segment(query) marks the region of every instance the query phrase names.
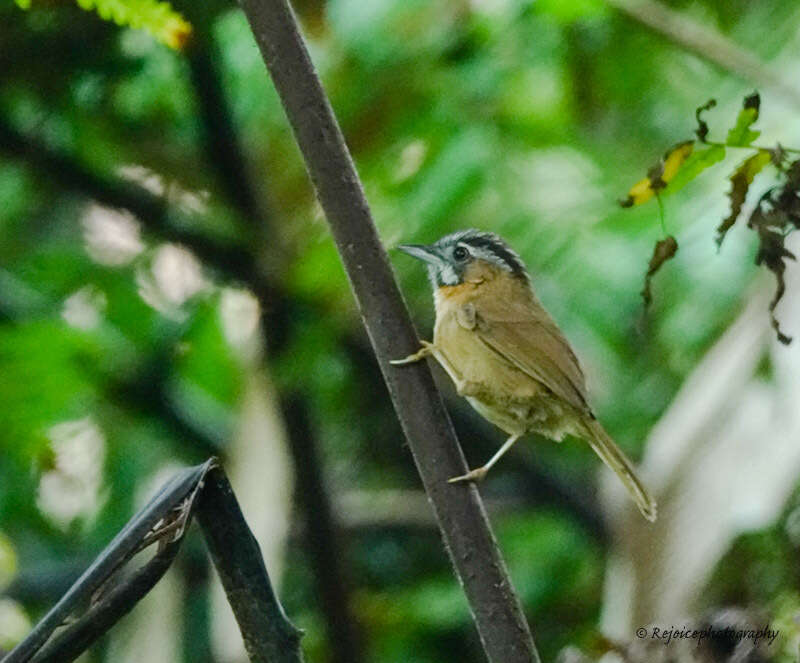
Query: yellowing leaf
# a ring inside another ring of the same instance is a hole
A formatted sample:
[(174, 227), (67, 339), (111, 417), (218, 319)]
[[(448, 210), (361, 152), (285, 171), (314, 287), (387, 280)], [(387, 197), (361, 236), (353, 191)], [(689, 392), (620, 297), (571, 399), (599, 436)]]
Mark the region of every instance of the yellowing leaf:
[(628, 197), (619, 203), (623, 207), (629, 207), (641, 204), (650, 200), (655, 195), (655, 191), (651, 187), (651, 180), (649, 177), (645, 177), (634, 185), (631, 188), (628, 193)]
[(661, 176), (662, 181), (667, 184), (674, 178), (682, 164), (689, 156), (692, 153), (694, 144), (693, 141), (687, 141), (675, 147), (665, 155), (664, 161), (663, 172)]
[(717, 229), (717, 244), (721, 244), (727, 232), (735, 223), (742, 209), (750, 185), (755, 177), (771, 160), (771, 153), (763, 149), (740, 164), (730, 177), (732, 186), (729, 195), (731, 202), (731, 212), (723, 221)]
[(647, 177), (639, 181), (629, 190), (627, 198), (619, 202), (622, 207), (629, 207), (642, 204), (650, 200), (659, 191), (663, 189), (673, 180), (683, 164), (693, 151), (694, 141), (686, 141), (671, 148), (658, 163), (649, 170)]

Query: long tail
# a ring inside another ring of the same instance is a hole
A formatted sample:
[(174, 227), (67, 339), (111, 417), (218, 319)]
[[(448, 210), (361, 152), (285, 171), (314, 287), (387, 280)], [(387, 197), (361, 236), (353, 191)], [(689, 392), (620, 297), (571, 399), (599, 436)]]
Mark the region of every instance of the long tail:
[(614, 471), (629, 492), (643, 516), (651, 522), (655, 521), (657, 516), (657, 504), (636, 474), (630, 461), (624, 453), (596, 420), (583, 420), (583, 425), (587, 434), (585, 438), (592, 448), (610, 469)]

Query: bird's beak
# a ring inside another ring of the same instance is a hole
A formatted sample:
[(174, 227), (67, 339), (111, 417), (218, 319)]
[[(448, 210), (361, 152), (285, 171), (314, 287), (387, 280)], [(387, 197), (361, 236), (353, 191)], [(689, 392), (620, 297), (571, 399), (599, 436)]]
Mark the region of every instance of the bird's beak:
[(441, 264), (441, 259), (437, 252), (431, 246), (419, 245), (399, 245), (397, 248), (408, 254), (429, 264), (436, 265)]

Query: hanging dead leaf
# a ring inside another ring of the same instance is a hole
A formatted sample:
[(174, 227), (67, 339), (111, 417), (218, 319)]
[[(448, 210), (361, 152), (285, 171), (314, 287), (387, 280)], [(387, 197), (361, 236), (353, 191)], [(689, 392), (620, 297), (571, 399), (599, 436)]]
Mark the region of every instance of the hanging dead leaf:
[(784, 247), (784, 234), (773, 231), (764, 230), (759, 232), (760, 245), (756, 258), (756, 265), (765, 265), (775, 276), (777, 284), (776, 291), (769, 305), (771, 324), (776, 333), (778, 340), (785, 345), (791, 343), (792, 339), (781, 331), (779, 323), (775, 315), (775, 308), (785, 294), (785, 284), (784, 275), (787, 259), (796, 260), (795, 255)]
[(648, 270), (645, 276), (644, 286), (641, 293), (644, 303), (646, 309), (652, 303), (651, 282), (653, 277), (663, 265), (667, 261), (674, 257), (678, 249), (678, 244), (676, 240), (673, 236), (667, 236), (656, 243), (648, 266)]
[(697, 129), (695, 131), (699, 141), (705, 142), (709, 131), (708, 125), (702, 117), (702, 113), (716, 106), (716, 100), (712, 98), (705, 104), (696, 109), (695, 114), (698, 125)]
[(757, 233), (759, 240), (759, 247), (755, 260), (757, 265), (763, 265), (774, 274), (777, 284), (776, 291), (770, 303), (769, 309), (771, 324), (776, 333), (778, 340), (784, 344), (789, 344), (793, 339), (781, 331), (779, 323), (775, 315), (775, 309), (785, 294), (785, 283), (784, 276), (787, 259), (796, 260), (794, 254), (785, 248), (785, 239), (791, 228), (787, 214), (780, 206), (780, 198), (786, 192), (783, 190), (777, 194), (772, 190), (762, 196), (748, 221), (748, 227), (752, 229)]
[(731, 209), (730, 213), (717, 228), (717, 245), (721, 245), (728, 231), (735, 223), (741, 212), (749, 187), (752, 183), (754, 178), (772, 159), (770, 152), (765, 150), (761, 150), (747, 159), (739, 165), (730, 177), (731, 185), (729, 196), (731, 203)]

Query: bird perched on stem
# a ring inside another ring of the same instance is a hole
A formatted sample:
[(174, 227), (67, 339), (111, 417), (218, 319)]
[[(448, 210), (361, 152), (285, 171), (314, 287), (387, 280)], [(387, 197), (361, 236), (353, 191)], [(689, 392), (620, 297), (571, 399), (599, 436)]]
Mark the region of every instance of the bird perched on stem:
[(486, 464), (450, 481), (481, 481), (489, 470), (520, 437), (531, 432), (559, 441), (567, 434), (584, 439), (624, 484), (644, 517), (651, 521), (656, 520), (656, 504), (636, 474), (630, 461), (600, 425), (588, 404), (584, 377), (574, 352), (554, 321), (536, 297), (526, 270), (519, 256), (496, 234), (475, 230), (466, 230), (447, 235), (431, 245), (403, 245), (398, 248), (426, 263), (434, 292), (436, 315), (433, 343), (424, 342), (419, 352), (391, 362), (396, 365), (410, 364), (432, 355), (453, 380), (459, 395), (464, 396), (479, 413), (510, 436)]

